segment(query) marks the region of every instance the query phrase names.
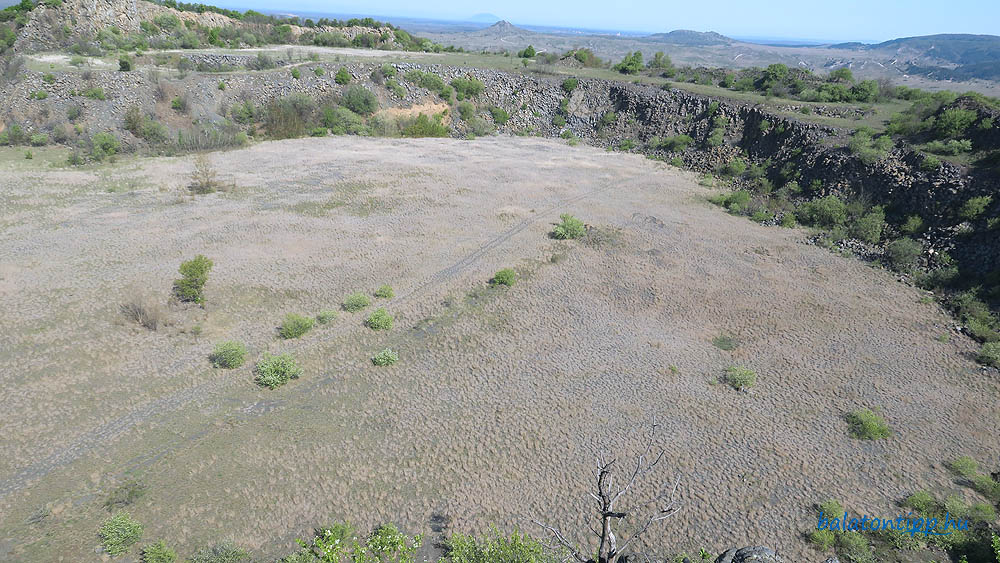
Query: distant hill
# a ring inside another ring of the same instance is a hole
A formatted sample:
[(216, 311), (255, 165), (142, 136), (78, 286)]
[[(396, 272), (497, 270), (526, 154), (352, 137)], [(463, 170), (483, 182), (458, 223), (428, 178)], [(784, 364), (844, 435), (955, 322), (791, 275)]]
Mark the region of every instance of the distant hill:
[(725, 45), (733, 43), (735, 40), (715, 32), (700, 32), (688, 30), (675, 30), (667, 33), (663, 33), (653, 34), (642, 38), (643, 40), (680, 45), (694, 46)]
[(486, 28), (473, 33), (476, 36), (486, 38), (500, 38), (513, 35), (526, 36), (535, 34), (535, 32), (518, 27), (505, 20), (501, 20)]
[(491, 13), (479, 13), (470, 17), (467, 21), (473, 22), (492, 23), (501, 21), (501, 18)]
[(831, 45), (831, 48), (857, 51), (895, 60), (906, 73), (919, 75), (940, 80), (967, 80), (971, 79), (1000, 80), (1000, 36), (963, 34), (939, 34), (934, 35), (899, 38), (876, 44), (846, 43)]

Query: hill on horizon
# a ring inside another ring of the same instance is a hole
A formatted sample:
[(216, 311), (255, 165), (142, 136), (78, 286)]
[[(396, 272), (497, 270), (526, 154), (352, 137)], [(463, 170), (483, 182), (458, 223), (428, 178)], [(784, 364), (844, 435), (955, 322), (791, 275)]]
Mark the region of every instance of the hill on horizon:
[(713, 31), (701, 32), (690, 30), (674, 30), (666, 33), (651, 34), (642, 38), (644, 40), (680, 45), (698, 46), (709, 45), (725, 45), (737, 42), (733, 39)]

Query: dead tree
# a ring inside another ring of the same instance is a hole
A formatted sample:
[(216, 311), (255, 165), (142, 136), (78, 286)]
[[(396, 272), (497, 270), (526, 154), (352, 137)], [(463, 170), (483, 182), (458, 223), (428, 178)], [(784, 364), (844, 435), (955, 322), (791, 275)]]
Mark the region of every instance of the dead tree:
[[(628, 551), (653, 525), (674, 515), (679, 509), (679, 502), (676, 497), (679, 482), (675, 479), (672, 484), (659, 483), (650, 494), (644, 494), (637, 489), (642, 487), (640, 481), (655, 470), (663, 459), (665, 452), (661, 449), (654, 454), (653, 443), (658, 426), (654, 417), (644, 451), (637, 458), (626, 475), (624, 485), (616, 484), (615, 466), (617, 458), (606, 459), (604, 455), (598, 456), (595, 489), (589, 493), (596, 504), (599, 525), (589, 527), (598, 540), (598, 548), (596, 552), (581, 551), (559, 528), (536, 521), (534, 522), (550, 533), (556, 545), (567, 550), (570, 555), (565, 560), (574, 559), (580, 563), (624, 563), (629, 560)], [(640, 502), (628, 502), (637, 498)]]

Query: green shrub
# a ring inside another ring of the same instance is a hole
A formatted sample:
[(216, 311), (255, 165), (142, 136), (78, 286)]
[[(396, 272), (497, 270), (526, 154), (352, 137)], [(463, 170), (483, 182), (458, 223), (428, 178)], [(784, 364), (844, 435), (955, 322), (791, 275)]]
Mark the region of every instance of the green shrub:
[(839, 198), (832, 194), (825, 197), (806, 202), (800, 208), (797, 214), (798, 219), (805, 224), (828, 228), (832, 228), (843, 225), (847, 219), (847, 205)]
[(293, 79), (300, 79), (301, 75), (300, 69), (298, 68), (293, 68), (291, 71), (291, 75)]
[(390, 90), (396, 97), (401, 99), (406, 96), (406, 91), (404, 87), (395, 80), (387, 80), (385, 84), (386, 88)]
[(566, 213), (560, 215), (561, 222), (556, 226), (552, 232), (553, 238), (563, 240), (574, 239), (582, 237), (586, 231), (584, 223), (582, 221), (570, 214)]
[(956, 140), (955, 139), (944, 141), (932, 141), (926, 144), (924, 148), (929, 152), (942, 155), (954, 156), (971, 151), (972, 147), (971, 140), (967, 139)]
[(335, 81), (337, 84), (344, 85), (348, 84), (352, 78), (351, 74), (345, 68), (341, 67), (338, 71), (335, 76)]
[(856, 221), (850, 228), (852, 236), (865, 242), (874, 244), (880, 241), (885, 227), (885, 215), (884, 211), (880, 206), (876, 206), (871, 210)]
[(566, 118), (561, 115), (557, 114), (552, 117), (552, 124), (557, 127), (562, 127), (566, 125)]
[(538, 540), (515, 530), (509, 537), (501, 535), (498, 530), (492, 529), (488, 535), (479, 538), (469, 535), (453, 534), (445, 539), (445, 556), (441, 559), (441, 563), (555, 563), (560, 560)]
[(742, 390), (747, 389), (755, 385), (756, 381), (756, 374), (751, 370), (743, 367), (731, 366), (726, 369), (726, 382), (737, 390)]
[(203, 289), (209, 272), (213, 266), (213, 261), (202, 255), (197, 255), (194, 259), (184, 262), (180, 265), (179, 270), (183, 277), (174, 281), (173, 290), (176, 297), (181, 301), (187, 302), (204, 303)]
[(974, 197), (966, 201), (959, 210), (959, 217), (965, 220), (974, 220), (982, 214), (988, 208), (992, 201), (992, 196), (985, 195), (983, 196)]
[(145, 546), (142, 551), (142, 563), (174, 563), (177, 559), (177, 555), (175, 551), (167, 546), (162, 539), (159, 542)]
[(121, 56), (119, 59), (119, 71), (124, 72), (128, 72), (132, 71), (133, 67), (133, 62), (131, 58), (127, 56)]
[(380, 298), (390, 298), (394, 297), (394, 290), (390, 285), (386, 284), (379, 287), (374, 293), (375, 297)]
[(927, 491), (921, 490), (915, 492), (907, 497), (903, 502), (904, 506), (911, 508), (923, 515), (927, 515), (935, 513), (938, 508), (938, 504), (935, 498)]
[(316, 67), (312, 70), (316, 76), (323, 76), (325, 73), (325, 69), (322, 67)]
[(463, 101), (458, 104), (458, 110), (460, 118), (464, 121), (469, 121), (474, 117), (475, 113), (475, 106), (471, 103), (467, 101)]
[(860, 439), (875, 440), (889, 437), (892, 434), (887, 423), (881, 415), (869, 409), (860, 409), (849, 413), (846, 417), (849, 427), (849, 433), (854, 437)]
[(614, 124), (617, 120), (617, 115), (614, 111), (609, 111), (603, 115), (598, 126), (603, 127), (608, 126)]
[(291, 339), (298, 338), (306, 333), (313, 328), (315, 319), (292, 313), (286, 315), (279, 329), (279, 335), (285, 339)]
[(514, 270), (509, 268), (505, 268), (498, 271), (489, 282), (493, 285), (513, 286), (516, 280), (516, 274)]
[(213, 366), (217, 368), (234, 369), (243, 365), (246, 357), (246, 349), (243, 344), (235, 341), (224, 341), (216, 345), (210, 356), (210, 360)]
[(91, 87), (83, 91), (83, 95), (88, 98), (98, 100), (105, 100), (106, 98), (103, 88), (97, 87)]
[(841, 503), (834, 499), (829, 499), (817, 505), (819, 513), (823, 515), (833, 515), (835, 516), (842, 515), (845, 511)]
[(650, 143), (652, 148), (662, 150), (669, 152), (680, 152), (685, 150), (694, 140), (688, 135), (678, 135), (661, 139), (655, 139)]
[(357, 312), (369, 306), (370, 304), (370, 300), (368, 296), (359, 292), (350, 295), (345, 299), (342, 305), (343, 309), (349, 312)]
[(378, 100), (374, 93), (359, 85), (354, 85), (347, 88), (342, 97), (342, 104), (348, 109), (359, 115), (369, 115), (375, 112), (378, 108)]
[(924, 229), (924, 221), (919, 215), (912, 215), (907, 217), (907, 218), (901, 227), (901, 231), (905, 234), (910, 234), (910, 235), (922, 233)]
[(378, 308), (369, 315), (365, 322), (365, 325), (374, 330), (389, 330), (392, 328), (394, 319), (384, 308)]
[(459, 101), (475, 97), (482, 93), (484, 85), (480, 80), (473, 78), (456, 78), (449, 83), (456, 92), (456, 96)]
[(929, 172), (937, 171), (941, 165), (941, 161), (937, 158), (929, 155), (924, 157), (920, 164), (920, 169)]
[(564, 80), (561, 85), (562, 89), (568, 94), (570, 94), (577, 88), (579, 84), (579, 80), (575, 77), (571, 77)]
[(494, 121), (498, 126), (502, 126), (506, 124), (510, 117), (507, 111), (502, 108), (494, 106), (490, 108), (490, 113)]
[(977, 357), (977, 361), (981, 364), (997, 368), (1000, 368), (1000, 343), (996, 342), (987, 342), (982, 347)]
[(361, 117), (347, 108), (340, 106), (331, 107), (327, 106), (322, 109), (322, 115), (321, 119), (323, 127), (328, 128), (332, 134), (336, 135), (351, 134), (360, 134), (364, 132), (365, 128)]
[(848, 145), (850, 151), (866, 164), (871, 164), (883, 158), (893, 146), (892, 140), (889, 135), (876, 136), (875, 131), (869, 128), (863, 127), (857, 130), (852, 137)]
[(836, 546), (836, 552), (841, 559), (847, 563), (876, 563), (876, 558), (866, 536), (860, 533), (849, 532), (837, 535)]
[(382, 64), (380, 69), (383, 75), (388, 78), (392, 78), (396, 76), (397, 70), (393, 65), (388, 63)]
[(43, 81), (47, 84), (51, 84), (55, 82), (55, 78), (53, 74), (49, 73), (47, 73), (43, 75)]
[(30, 138), (30, 144), (35, 147), (47, 145), (49, 140), (48, 135), (39, 133), (40, 134), (33, 134)]
[(950, 469), (959, 475), (968, 478), (970, 478), (979, 473), (979, 465), (974, 459), (968, 456), (963, 456), (954, 460), (948, 464)]
[(939, 114), (934, 122), (934, 130), (937, 136), (941, 138), (953, 138), (961, 136), (974, 122), (978, 116), (976, 111), (959, 108), (950, 108), (945, 110)]
[(255, 380), (259, 385), (274, 389), (283, 385), (292, 379), (298, 379), (302, 374), (302, 369), (298, 366), (293, 357), (289, 354), (284, 354), (273, 356), (269, 354), (265, 354), (264, 358), (255, 365)]
[(115, 155), (120, 148), (119, 140), (112, 134), (108, 132), (100, 132), (91, 137), (91, 157), (95, 160), (100, 161)]
[(138, 522), (132, 519), (127, 512), (118, 512), (102, 524), (99, 533), (105, 551), (113, 557), (123, 553), (141, 538), (143, 531), (143, 526)]
[(821, 530), (814, 530), (809, 536), (809, 542), (815, 545), (819, 549), (823, 551), (830, 550), (834, 545), (836, 538), (834, 531), (823, 529)]
[(29, 99), (40, 100), (47, 99), (48, 93), (44, 90), (37, 90), (39, 91), (34, 91), (29, 95)]
[(176, 111), (183, 113), (187, 111), (188, 107), (188, 102), (186, 96), (177, 96), (171, 100), (171, 108)]
[(729, 336), (724, 334), (720, 334), (720, 335), (713, 338), (712, 343), (716, 348), (726, 351), (731, 351), (736, 348), (738, 344), (736, 340)]
[(403, 136), (412, 138), (433, 137), (444, 137), (448, 136), (449, 130), (437, 118), (433, 119), (422, 113), (420, 113), (415, 120), (404, 128), (402, 132)]
[(904, 237), (893, 241), (887, 245), (884, 255), (889, 266), (898, 271), (905, 272), (912, 270), (923, 251), (922, 245), (918, 242), (908, 237)]
[(316, 322), (320, 324), (327, 324), (332, 321), (337, 317), (337, 312), (332, 310), (324, 310), (316, 315)]
[(387, 366), (395, 364), (400, 359), (397, 353), (387, 347), (371, 358), (374, 365), (379, 366)]
[(726, 194), (721, 194), (709, 198), (709, 201), (725, 208), (731, 213), (736, 214), (742, 214), (752, 198), (750, 191), (744, 190), (737, 190)]

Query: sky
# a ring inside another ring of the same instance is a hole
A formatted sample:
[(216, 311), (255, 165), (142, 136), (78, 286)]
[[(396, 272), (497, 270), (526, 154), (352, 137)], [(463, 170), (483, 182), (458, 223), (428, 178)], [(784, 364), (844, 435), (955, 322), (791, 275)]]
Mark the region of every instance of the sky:
[(637, 1), (549, 0), (426, 0), (419, 2), (404, 0), (283, 0), (219, 0), (219, 5), (273, 11), (300, 11), (441, 19), (467, 19), (478, 13), (491, 13), (517, 24), (588, 28), (592, 29), (655, 32), (683, 29), (718, 32), (728, 36), (836, 40), (882, 41), (899, 37), (945, 33), (968, 33), (1000, 35), (1000, 3), (996, 0), (865, 0), (813, 1), (769, 0), (765, 2), (751, 2), (743, 0), (725, 0), (673, 2), (661, 0)]

